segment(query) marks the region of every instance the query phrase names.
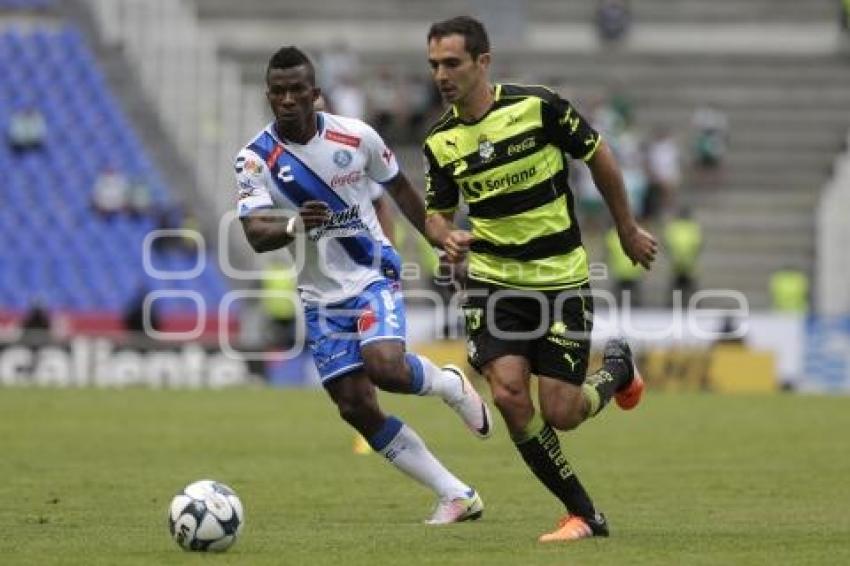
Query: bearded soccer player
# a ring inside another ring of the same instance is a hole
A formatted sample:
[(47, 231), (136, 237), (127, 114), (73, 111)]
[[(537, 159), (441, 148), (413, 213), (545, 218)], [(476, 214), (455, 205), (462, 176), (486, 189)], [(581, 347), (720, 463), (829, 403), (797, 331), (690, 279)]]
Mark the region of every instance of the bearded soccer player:
[[(567, 512), (553, 531), (540, 536), (541, 543), (608, 535), (608, 526), (565, 457), (555, 430), (569, 431), (600, 412), (613, 396), (621, 408), (629, 410), (639, 403), (644, 384), (635, 370), (629, 345), (620, 337), (605, 344), (602, 368), (587, 377), (593, 307), (589, 284), (589, 266), (574, 213), (573, 197), (567, 183), (566, 155), (586, 163), (613, 217), (623, 249), (632, 260), (648, 269), (657, 252), (656, 239), (637, 225), (626, 200), (621, 173), (608, 146), (568, 102), (547, 88), (491, 83), (488, 74), (491, 58), (487, 33), (481, 23), (467, 16), (433, 24), (428, 35), (428, 59), (435, 82), (450, 107), (432, 128), (425, 140), (427, 227), (431, 240), (442, 246), (452, 261), (469, 257), (465, 310), (470, 364), (484, 375), (519, 453), (536, 477), (564, 504)], [(468, 205), (472, 232), (457, 229), (452, 220), (461, 195)], [(535, 410), (530, 391), (531, 374), (539, 376), (539, 412)]]
[(438, 396), (454, 409), (478, 437), (490, 436), (490, 410), (460, 370), (453, 366), (439, 368), (426, 358), (405, 351), (405, 315), (400, 288), (400, 258), (379, 226), (372, 203), (371, 181), (382, 183), (419, 229), (424, 231), (424, 202), (399, 169), (394, 156), (376, 132), (362, 121), (315, 110), (314, 105), (320, 95), (311, 61), (296, 47), (283, 47), (271, 57), (267, 70), (267, 99), (275, 118), (236, 156), (235, 167), (238, 186), (238, 212), (248, 241), (257, 252), (279, 249), (297, 240), (298, 286), (305, 309), (307, 341), (324, 387), (344, 420), (366, 438), (374, 450), (407, 475), (435, 491), (439, 500), (428, 524), (446, 524), (480, 517), (484, 506), (477, 492), (449, 472), (432, 454), (419, 436), (398, 418), (386, 415), (377, 404), (376, 387), (398, 393)]

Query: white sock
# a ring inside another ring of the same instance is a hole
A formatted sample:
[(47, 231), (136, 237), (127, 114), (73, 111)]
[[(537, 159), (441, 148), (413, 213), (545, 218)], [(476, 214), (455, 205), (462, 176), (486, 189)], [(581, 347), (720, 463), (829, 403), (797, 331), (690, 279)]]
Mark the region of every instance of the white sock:
[(372, 447), (396, 467), (407, 475), (433, 490), (442, 499), (449, 499), (466, 496), (470, 488), (446, 469), (427, 448), (424, 442), (415, 431), (395, 417), (389, 417), (381, 430), (369, 440)]
[(449, 401), (456, 399), (462, 393), (459, 380), (453, 373), (442, 370), (427, 358), (423, 356), (408, 352), (406, 358), (414, 377), (414, 393), (421, 395), (434, 395)]

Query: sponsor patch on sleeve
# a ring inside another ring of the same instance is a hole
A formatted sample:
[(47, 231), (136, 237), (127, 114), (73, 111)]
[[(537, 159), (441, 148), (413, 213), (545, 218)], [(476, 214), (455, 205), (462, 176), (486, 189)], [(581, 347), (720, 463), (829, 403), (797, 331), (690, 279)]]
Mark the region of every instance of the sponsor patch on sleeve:
[(327, 130), (325, 134), (325, 138), (332, 141), (353, 147), (358, 148), (362, 140), (359, 137), (331, 130)]
[(245, 172), (251, 175), (259, 175), (263, 170), (263, 164), (258, 160), (252, 157), (248, 157), (244, 162), (243, 169)]

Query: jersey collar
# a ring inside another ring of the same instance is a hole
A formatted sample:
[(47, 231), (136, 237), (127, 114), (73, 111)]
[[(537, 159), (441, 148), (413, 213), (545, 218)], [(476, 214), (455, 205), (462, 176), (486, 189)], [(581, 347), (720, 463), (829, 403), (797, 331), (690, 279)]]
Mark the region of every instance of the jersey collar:
[[(309, 145), (313, 140), (318, 139), (323, 135), (324, 131), (325, 121), (324, 112), (318, 111), (316, 112), (317, 132), (305, 145)], [(279, 137), (274, 127), (275, 121), (273, 120), (266, 126), (266, 131), (276, 142), (284, 145), (287, 144), (291, 145), (294, 143)]]
[(459, 113), (456, 105), (452, 105), (451, 109), (452, 109), (453, 116), (463, 123), (469, 125), (477, 123), (484, 119), (492, 110), (499, 101), (501, 96), (502, 88), (501, 84), (498, 83), (493, 85), (493, 101), (491, 105), (487, 110), (482, 117), (477, 120), (470, 122), (466, 122), (460, 119)]

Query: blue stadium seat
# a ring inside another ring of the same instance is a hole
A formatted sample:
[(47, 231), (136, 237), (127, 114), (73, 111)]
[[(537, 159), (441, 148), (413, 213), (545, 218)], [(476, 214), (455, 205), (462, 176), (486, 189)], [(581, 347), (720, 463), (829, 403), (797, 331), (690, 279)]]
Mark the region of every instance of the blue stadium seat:
[(0, 9), (39, 10), (50, 8), (55, 5), (55, 0), (0, 0)]
[[(155, 204), (171, 201), (167, 184), (149, 159), (98, 68), (95, 59), (79, 32), (71, 27), (37, 28), (27, 31), (11, 28), (0, 33), (0, 124), (4, 129), (15, 110), (33, 105), (43, 113), (49, 133), (44, 148), (21, 155), (13, 154), (4, 144), (0, 144), (0, 173), (5, 181), (0, 186), (0, 309), (23, 310), (34, 297), (49, 297), (48, 307), (67, 310), (121, 312), (143, 283), (150, 289), (188, 289), (200, 292), (215, 307), (228, 286), (216, 268), (208, 266), (198, 278), (188, 281), (152, 281), (144, 273), (141, 252), (145, 234), (157, 226), (153, 218), (135, 218), (121, 213), (106, 221), (91, 208), (92, 190), (98, 176), (107, 165), (118, 165), (129, 176), (147, 183)], [(186, 270), (194, 264), (194, 259), (178, 253), (154, 251), (154, 264), (165, 270)], [(53, 0), (0, 0), (0, 7), (35, 8), (54, 5)], [(165, 300), (163, 312), (184, 312), (195, 307), (184, 299)]]

